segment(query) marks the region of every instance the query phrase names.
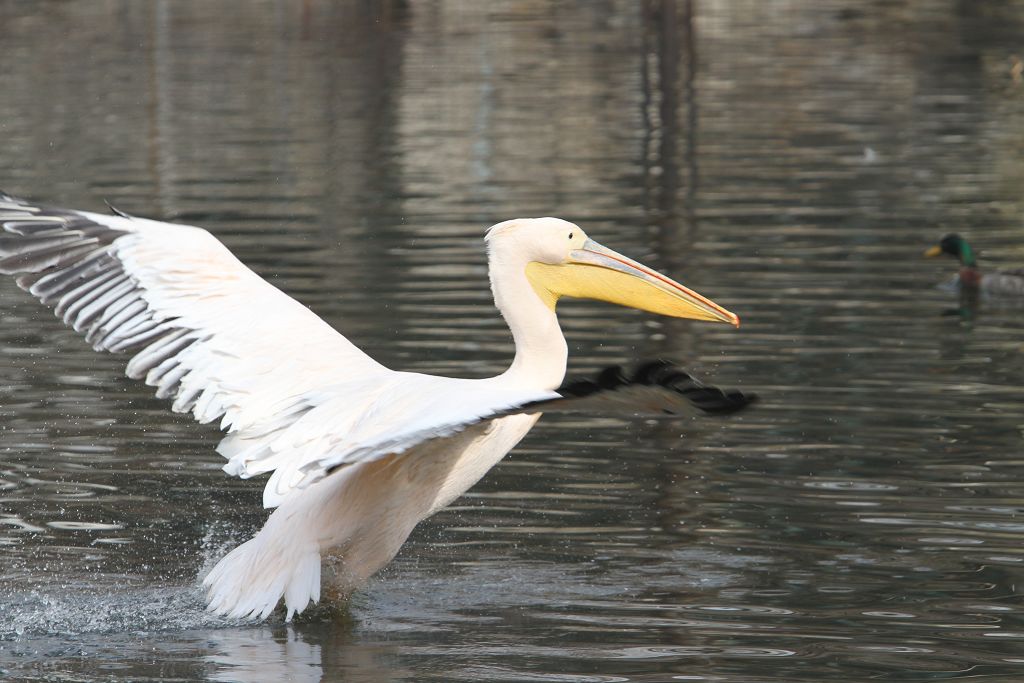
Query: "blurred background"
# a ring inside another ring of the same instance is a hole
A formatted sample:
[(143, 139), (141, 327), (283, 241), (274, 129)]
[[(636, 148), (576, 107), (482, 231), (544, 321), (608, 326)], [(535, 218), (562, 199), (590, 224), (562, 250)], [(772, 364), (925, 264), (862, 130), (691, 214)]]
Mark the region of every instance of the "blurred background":
[(554, 215), (574, 221), (606, 245), (660, 269), (741, 315), (742, 329), (665, 319), (604, 304), (566, 301), (559, 310), (570, 345), (570, 375), (659, 356), (675, 360), (710, 382), (759, 392), (762, 403), (738, 417), (675, 421), (549, 416), (467, 496), (419, 527), (392, 566), (356, 597), (345, 619), (326, 611), (251, 627), (206, 616), (196, 578), (262, 525), (261, 484), (223, 475), (213, 427), (195, 425), (122, 375), (125, 358), (101, 357), (9, 281), (0, 282), (0, 676), (11, 680), (436, 681), (1018, 681), (1024, 678), (1024, 620), (1017, 582), (1024, 577), (1024, 297), (985, 298), (967, 307), (947, 285), (956, 263), (920, 257), (943, 233), (959, 231), (982, 253), (982, 269), (1024, 265), (1024, 2), (1016, 0), (670, 0), (362, 2), (28, 1), (0, 1), (0, 188), (43, 203), (101, 211), (105, 200), (132, 214), (205, 226), (262, 275), (312, 308), (374, 357), (393, 368), (471, 377), (500, 373), (512, 359), (512, 341), (490, 298), (482, 236), (487, 226), (512, 217)]

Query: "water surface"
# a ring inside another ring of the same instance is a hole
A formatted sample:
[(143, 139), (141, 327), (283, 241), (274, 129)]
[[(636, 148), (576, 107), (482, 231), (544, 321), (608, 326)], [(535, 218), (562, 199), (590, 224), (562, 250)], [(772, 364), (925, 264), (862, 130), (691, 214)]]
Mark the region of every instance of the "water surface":
[(940, 287), (955, 267), (919, 255), (948, 230), (967, 234), (992, 265), (1024, 265), (1024, 86), (1014, 68), (1024, 56), (1024, 3), (939, 0), (774, 2), (631, 1), (490, 3), (453, 0), (435, 3), (12, 2), (0, 4), (0, 185), (10, 192), (72, 207), (101, 210), (104, 198), (131, 213), (200, 224), (214, 232), (244, 260), (392, 368), (475, 377), (501, 372), (512, 356), (511, 338), (491, 303), (481, 236), (487, 225), (515, 216), (556, 215), (578, 222), (596, 239), (673, 275), (741, 315), (740, 331), (578, 301), (560, 307), (574, 374), (651, 357), (671, 357), (707, 379), (762, 394), (757, 408), (733, 418), (673, 421), (550, 415), (466, 497), (419, 527), (394, 563), (340, 614), (320, 610), (287, 626), (280, 615), (256, 626), (206, 615), (196, 579), (263, 524), (259, 484), (224, 477), (213, 427), (195, 425), (122, 375), (124, 358), (99, 356), (9, 282), (0, 282), (0, 676), (13, 680), (140, 681), (624, 681), (1021, 680), (1024, 676), (1024, 621), (1018, 584), (1024, 576), (1024, 306), (993, 299), (962, 310), (955, 293)]

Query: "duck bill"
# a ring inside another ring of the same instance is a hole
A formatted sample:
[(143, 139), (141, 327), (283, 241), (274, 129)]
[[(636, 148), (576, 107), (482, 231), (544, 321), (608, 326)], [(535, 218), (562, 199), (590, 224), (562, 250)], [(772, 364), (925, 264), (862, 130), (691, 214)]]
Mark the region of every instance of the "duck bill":
[(942, 254), (942, 250), (941, 246), (937, 245), (931, 247), (923, 252), (923, 256), (930, 258), (937, 257)]
[(528, 275), (538, 292), (545, 289), (552, 304), (561, 296), (599, 300), (672, 317), (727, 323), (739, 327), (739, 317), (696, 292), (658, 272), (588, 239), (580, 249), (572, 251), (566, 263), (559, 265), (531, 263), (528, 269)]

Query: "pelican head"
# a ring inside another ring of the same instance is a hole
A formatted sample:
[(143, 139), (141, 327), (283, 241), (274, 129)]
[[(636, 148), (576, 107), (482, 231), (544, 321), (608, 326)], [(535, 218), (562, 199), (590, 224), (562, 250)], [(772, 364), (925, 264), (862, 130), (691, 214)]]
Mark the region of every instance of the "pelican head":
[(739, 327), (739, 317), (705, 297), (662, 274), (608, 248), (589, 238), (579, 226), (558, 218), (545, 217), (532, 219), (516, 219), (497, 224), (488, 231), (487, 239), (491, 263), (523, 268), (533, 290), (550, 309), (554, 310), (559, 299), (563, 296), (604, 301), (668, 316), (726, 323)]

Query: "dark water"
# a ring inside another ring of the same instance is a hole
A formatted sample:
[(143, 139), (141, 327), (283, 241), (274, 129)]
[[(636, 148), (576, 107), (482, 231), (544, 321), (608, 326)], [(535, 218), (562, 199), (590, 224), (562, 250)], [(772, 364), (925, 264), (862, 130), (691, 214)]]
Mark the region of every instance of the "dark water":
[(601, 304), (569, 303), (560, 311), (571, 348), (570, 372), (657, 356), (674, 358), (705, 377), (762, 394), (758, 408), (735, 418), (673, 422), (550, 416), (466, 497), (418, 528), (394, 564), (355, 599), (346, 618), (317, 612), (294, 623), (236, 624), (206, 616), (196, 578), (261, 525), (260, 485), (223, 476), (213, 428), (194, 425), (121, 376), (124, 359), (98, 356), (9, 282), (0, 283), (0, 679), (93, 681), (824, 681), (1024, 681), (1024, 306), (992, 299), (960, 311), (955, 293), (938, 288), (954, 265), (919, 258), (945, 231), (960, 230), (996, 264), (1024, 265), (1024, 86), (1015, 67), (1024, 56), (1024, 2), (963, 0), (727, 2), (679, 1), (354, 3), (2, 2), (0, 15), (0, 187), (37, 199), (96, 211), (105, 199), (132, 213), (203, 224), (257, 269), (391, 367), (466, 376), (496, 374), (511, 359), (511, 339), (489, 300), (482, 229), (509, 216), (556, 215), (578, 222), (600, 241), (668, 272), (741, 315), (742, 330), (664, 319)]

